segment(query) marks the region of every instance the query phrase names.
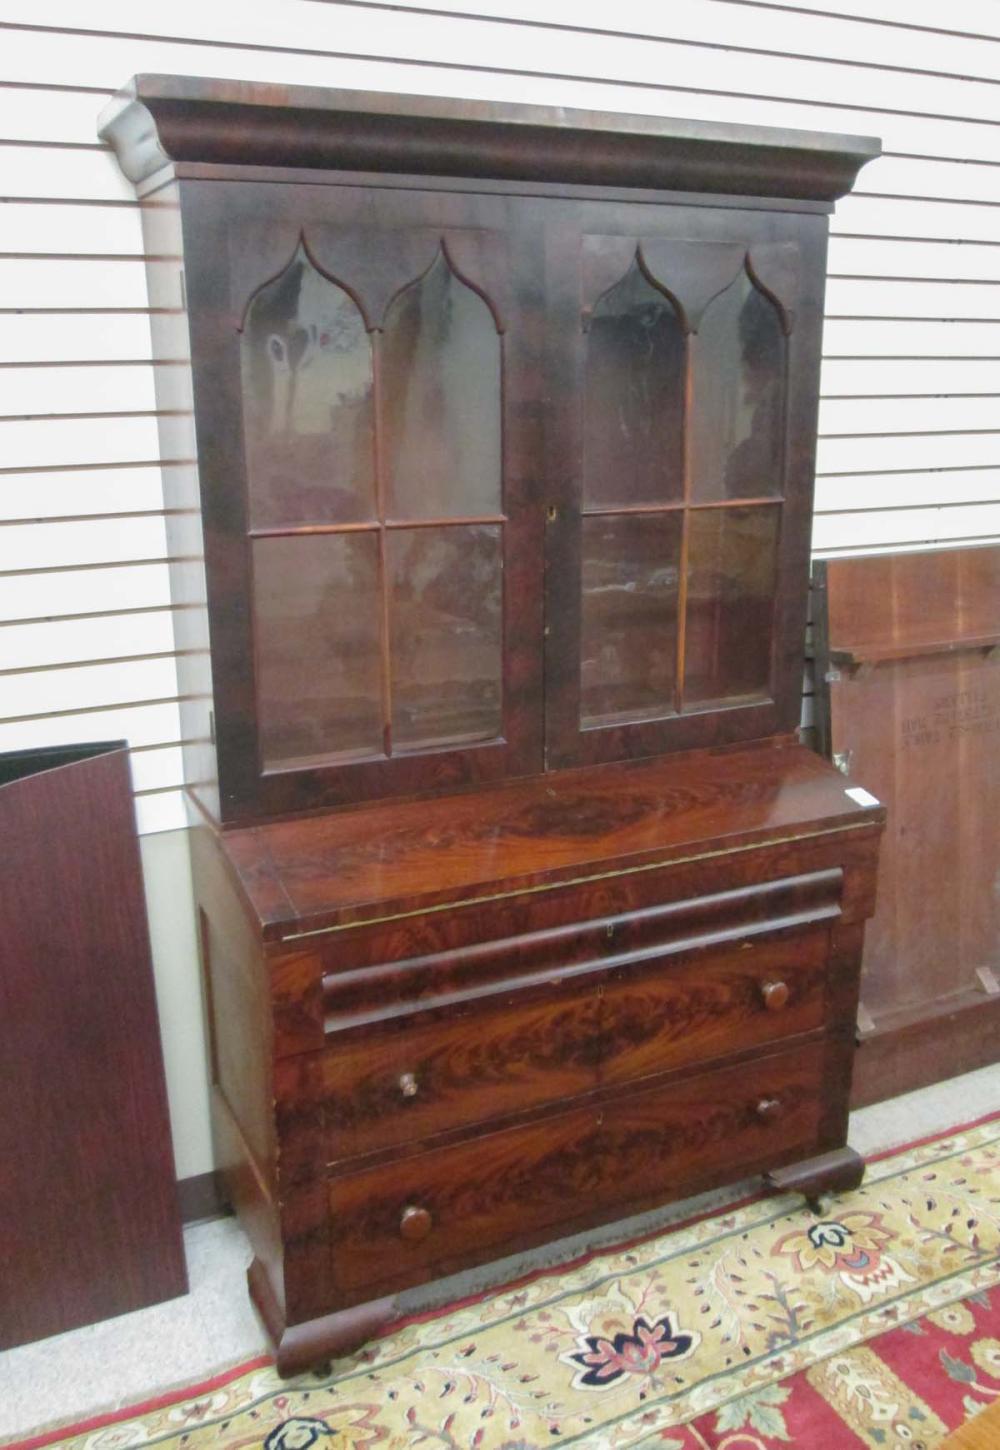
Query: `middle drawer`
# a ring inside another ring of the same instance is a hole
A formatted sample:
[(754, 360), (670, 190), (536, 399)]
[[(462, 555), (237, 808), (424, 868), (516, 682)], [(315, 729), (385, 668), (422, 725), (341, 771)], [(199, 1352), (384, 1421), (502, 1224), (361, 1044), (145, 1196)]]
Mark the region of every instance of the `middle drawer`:
[(297, 1077), (296, 1090), (321, 1111), (330, 1163), (576, 1096), (605, 1083), (621, 1083), (712, 1060), (822, 1027), (830, 930), (826, 926), (756, 936), (743, 941), (654, 956), (560, 981), (556, 970), (548, 980), (482, 998), (425, 1008), (387, 1004), (385, 1016), (331, 1031), (324, 1051), (281, 1065)]

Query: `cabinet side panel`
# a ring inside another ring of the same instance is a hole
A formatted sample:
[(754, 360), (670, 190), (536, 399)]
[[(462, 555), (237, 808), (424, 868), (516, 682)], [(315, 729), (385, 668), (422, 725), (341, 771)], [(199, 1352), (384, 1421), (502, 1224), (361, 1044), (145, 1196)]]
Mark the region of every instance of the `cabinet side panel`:
[(218, 817), (219, 805), (213, 719), (213, 696), (197, 454), (193, 413), (190, 350), (184, 282), (179, 189), (174, 182), (144, 199), (141, 208), (145, 254), (158, 261), (148, 269), (154, 368), (167, 543), (169, 557), (185, 783), (209, 814)]
[(213, 1132), (216, 1160), (228, 1196), (266, 1272), (279, 1304), (284, 1302), (277, 1182), (277, 1157), (272, 1094), (272, 1024), (266, 968), (255, 933), (239, 899), (213, 831), (203, 824), (192, 831), (192, 860), (199, 925), (211, 1062)]

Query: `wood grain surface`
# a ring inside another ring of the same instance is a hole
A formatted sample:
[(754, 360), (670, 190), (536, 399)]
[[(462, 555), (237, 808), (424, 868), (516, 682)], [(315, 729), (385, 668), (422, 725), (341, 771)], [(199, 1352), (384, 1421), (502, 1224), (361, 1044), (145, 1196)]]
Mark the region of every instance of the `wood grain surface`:
[(373, 805), (360, 815), (339, 812), (225, 832), (222, 842), (267, 939), (483, 897), (493, 890), (509, 893), (696, 854), (722, 854), (729, 843), (740, 847), (846, 829), (878, 831), (885, 816), (880, 810), (858, 806), (844, 791), (847, 784), (809, 750), (787, 742), (750, 749), (693, 753), (597, 770), (568, 771), (442, 799)]
[(22, 754), (0, 760), (0, 928), (4, 941), (0, 985), (0, 1204), (3, 1232), (0, 1349), (22, 1344), (172, 1298), (187, 1289), (146, 918), (127, 751), (120, 745)]

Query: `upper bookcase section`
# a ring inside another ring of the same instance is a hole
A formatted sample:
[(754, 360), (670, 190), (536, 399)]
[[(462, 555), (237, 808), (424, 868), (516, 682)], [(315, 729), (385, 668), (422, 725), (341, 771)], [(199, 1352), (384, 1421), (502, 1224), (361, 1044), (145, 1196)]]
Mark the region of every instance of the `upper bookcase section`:
[(138, 185), (168, 165), (267, 166), (479, 178), (742, 195), (830, 205), (850, 190), (861, 166), (881, 153), (877, 138), (562, 108), (161, 75), (139, 75), (118, 93), (100, 119), (100, 136), (114, 147), (125, 174)]

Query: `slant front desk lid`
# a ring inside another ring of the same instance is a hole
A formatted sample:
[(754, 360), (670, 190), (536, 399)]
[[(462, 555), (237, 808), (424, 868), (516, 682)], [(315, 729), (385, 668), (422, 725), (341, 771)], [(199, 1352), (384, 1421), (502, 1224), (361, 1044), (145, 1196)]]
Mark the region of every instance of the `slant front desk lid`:
[(265, 937), (275, 939), (463, 901), (550, 887), (615, 871), (710, 856), (714, 853), (847, 830), (881, 830), (886, 814), (879, 805), (858, 803), (848, 792), (851, 782), (805, 746), (765, 744), (755, 747), (702, 752), (594, 769), (566, 771), (457, 796), (393, 803), (226, 831), (220, 838)]
[(100, 119), (100, 136), (114, 147), (125, 174), (140, 183), (168, 165), (263, 166), (401, 172), (410, 174), (684, 190), (795, 199), (800, 202), (831, 203), (849, 191), (861, 166), (881, 153), (880, 141), (869, 137), (575, 109), (161, 75), (138, 75), (117, 94)]

